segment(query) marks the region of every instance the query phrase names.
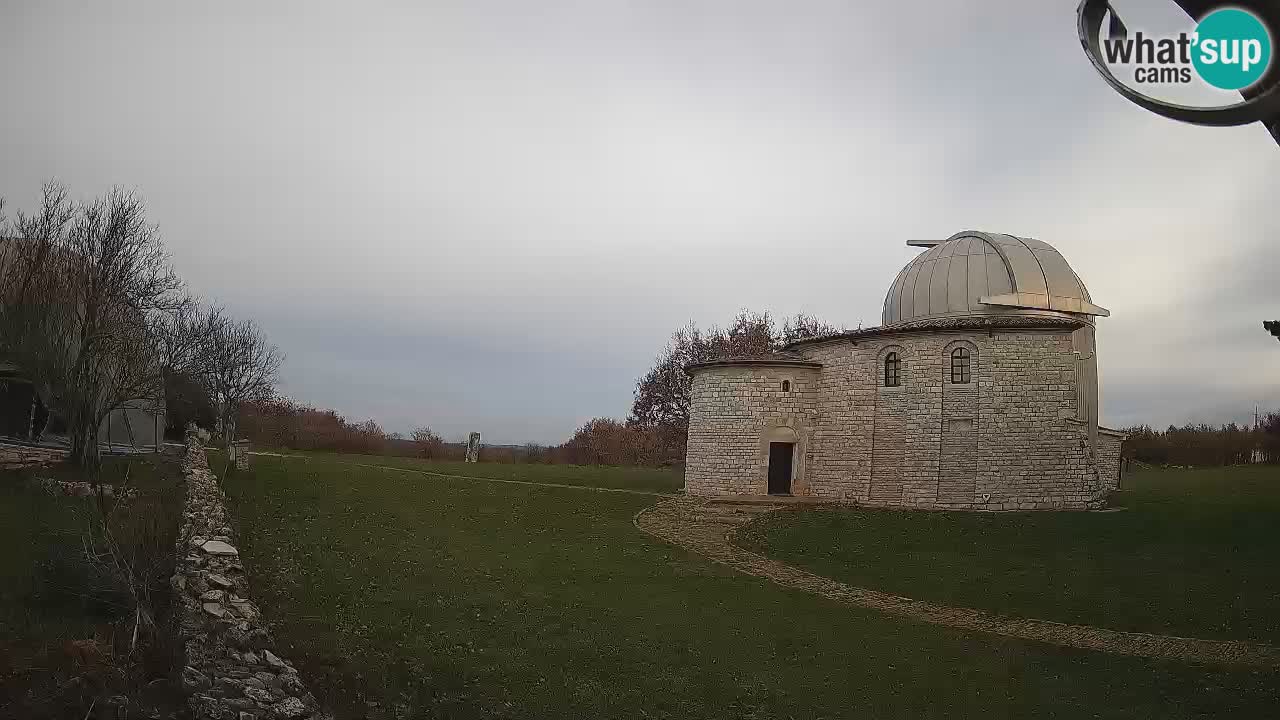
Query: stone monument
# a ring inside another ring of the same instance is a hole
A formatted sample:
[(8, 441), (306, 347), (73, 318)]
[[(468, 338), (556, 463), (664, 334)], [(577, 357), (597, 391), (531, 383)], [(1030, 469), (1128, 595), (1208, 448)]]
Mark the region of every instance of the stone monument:
[(250, 467), (249, 454), (250, 442), (247, 440), (238, 440), (231, 443), (231, 451), (235, 468), (239, 471), (247, 471)]
[(478, 452), (480, 447), (481, 435), (479, 432), (471, 432), (469, 436), (466, 452), (465, 462), (470, 463), (474, 463), (478, 461)]

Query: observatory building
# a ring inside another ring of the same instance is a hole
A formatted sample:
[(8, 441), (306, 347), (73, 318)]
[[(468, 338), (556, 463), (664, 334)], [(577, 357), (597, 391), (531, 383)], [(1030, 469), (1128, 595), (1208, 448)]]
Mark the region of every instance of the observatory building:
[(1040, 240), (966, 230), (940, 242), (909, 242), (928, 249), (901, 270), (885, 295), (881, 326), (799, 341), (770, 356), (718, 360), (689, 366), (692, 382), (685, 491), (696, 496), (795, 495), (866, 505), (984, 510), (1085, 509), (1099, 506), (1119, 482), (1121, 433), (1099, 427), (1095, 319), (1110, 313), (1094, 304), (1083, 282), (1056, 249)]

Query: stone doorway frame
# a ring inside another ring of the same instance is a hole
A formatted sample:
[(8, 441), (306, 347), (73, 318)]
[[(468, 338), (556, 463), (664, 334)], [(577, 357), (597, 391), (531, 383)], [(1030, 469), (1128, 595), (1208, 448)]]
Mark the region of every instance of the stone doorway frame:
[(805, 461), (807, 453), (807, 430), (789, 417), (763, 429), (758, 446), (758, 468), (755, 486), (757, 490), (756, 494), (764, 496), (769, 494), (768, 474), (769, 470), (770, 448), (772, 443), (792, 443), (791, 496), (808, 496), (809, 490), (805, 469)]

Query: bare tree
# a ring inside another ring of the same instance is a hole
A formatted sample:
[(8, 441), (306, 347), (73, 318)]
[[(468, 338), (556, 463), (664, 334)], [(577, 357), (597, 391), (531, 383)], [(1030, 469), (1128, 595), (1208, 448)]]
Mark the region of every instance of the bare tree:
[(193, 297), (185, 296), (172, 309), (160, 315), (156, 327), (157, 346), (165, 393), (166, 413), (170, 427), (185, 428), (186, 424), (201, 417), (210, 430), (216, 419), (213, 415), (214, 404), (209, 395), (208, 376), (212, 365), (210, 357), (214, 336), (228, 320), (222, 308), (214, 305), (205, 305)]
[(205, 306), (199, 300), (184, 294), (170, 309), (157, 315), (155, 332), (160, 365), (166, 374), (198, 377), (209, 370), (208, 356), (211, 346), (211, 339), (227, 320), (223, 309), (214, 305)]
[(412, 430), (412, 438), (418, 446), (418, 449), (422, 457), (429, 459), (441, 457), (444, 444), (443, 439), (428, 426), (421, 426)]
[(784, 346), (793, 342), (842, 333), (844, 329), (824, 322), (813, 316), (801, 312), (792, 317), (784, 319), (780, 333), (776, 339), (779, 346)]
[(158, 316), (174, 307), (181, 284), (173, 272), (156, 228), (145, 222), (145, 205), (135, 194), (116, 188), (89, 203), (72, 203), (64, 187), (51, 182), (45, 186), (40, 211), (30, 215), (19, 212), (0, 261), (3, 273), (4, 296), (0, 313), (0, 344), (67, 423), (71, 439), (73, 460), (84, 467), (95, 483), (99, 467), (98, 429), (109, 413), (136, 401), (157, 402), (163, 386), (156, 342)]
[(206, 365), (201, 375), (210, 395), (218, 405), (218, 418), (225, 442), (230, 443), (235, 437), (235, 423), (243, 403), (267, 401), (275, 396), (275, 384), (283, 357), (277, 348), (269, 343), (260, 328), (251, 320), (232, 320), (219, 313), (219, 319), (207, 330), (207, 345), (203, 361)]
[(677, 330), (650, 370), (637, 382), (632, 409), (626, 424), (632, 427), (651, 430), (658, 437), (660, 462), (679, 462), (683, 459), (687, 433), (692, 380), (684, 368), (693, 363), (736, 357), (757, 357), (778, 351), (789, 342), (841, 332), (840, 328), (826, 324), (811, 316), (800, 314), (784, 320), (781, 332), (768, 312), (759, 313), (742, 310), (728, 328), (713, 327), (705, 332), (692, 323)]

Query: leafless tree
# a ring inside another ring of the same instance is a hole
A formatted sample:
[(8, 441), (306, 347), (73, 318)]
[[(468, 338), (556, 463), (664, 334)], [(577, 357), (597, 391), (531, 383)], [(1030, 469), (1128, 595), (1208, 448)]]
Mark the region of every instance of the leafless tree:
[(167, 417), (170, 423), (177, 422), (180, 427), (202, 415), (201, 408), (205, 408), (204, 422), (209, 423), (215, 420), (212, 416), (214, 404), (208, 394), (210, 385), (208, 378), (212, 365), (210, 358), (214, 337), (228, 320), (222, 308), (215, 305), (206, 305), (191, 296), (184, 296), (174, 308), (160, 315), (155, 327), (159, 360), (164, 384)]
[(421, 456), (429, 459), (441, 457), (444, 446), (443, 439), (428, 426), (421, 426), (412, 430), (412, 438), (417, 445)]
[(801, 312), (792, 317), (784, 319), (780, 333), (776, 339), (779, 346), (783, 346), (797, 341), (841, 333), (845, 329), (824, 322), (813, 316)]
[(660, 462), (679, 462), (683, 460), (687, 433), (692, 380), (684, 369), (689, 364), (733, 357), (757, 357), (781, 350), (788, 343), (803, 339), (838, 333), (841, 329), (822, 322), (811, 316), (800, 314), (784, 320), (780, 332), (770, 313), (742, 310), (727, 328), (713, 327), (703, 332), (694, 322), (678, 329), (646, 375), (637, 382), (632, 409), (627, 425), (649, 430), (658, 438)]
[(277, 347), (269, 343), (261, 329), (251, 320), (233, 320), (219, 313), (219, 319), (206, 331), (207, 345), (203, 361), (206, 365), (201, 375), (210, 395), (218, 405), (219, 423), (226, 443), (235, 439), (235, 423), (243, 403), (267, 401), (274, 396), (277, 377), (283, 358)]
[(33, 214), (20, 213), (3, 244), (3, 299), (0, 303), (0, 343), (56, 411), (66, 420), (71, 439), (73, 460), (84, 467), (91, 481), (96, 482), (99, 467), (98, 430), (108, 413), (137, 401), (157, 402), (163, 386), (156, 341), (157, 321), (176, 304), (181, 283), (173, 272), (156, 228), (145, 221), (145, 205), (136, 194), (117, 188), (88, 203), (72, 203), (64, 187), (51, 182), (45, 186), (39, 211)]
[(207, 372), (209, 368), (208, 354), (212, 345), (211, 339), (228, 320), (222, 308), (214, 305), (205, 305), (189, 295), (184, 295), (168, 310), (157, 315), (155, 332), (160, 365), (166, 373), (186, 375), (195, 378)]

